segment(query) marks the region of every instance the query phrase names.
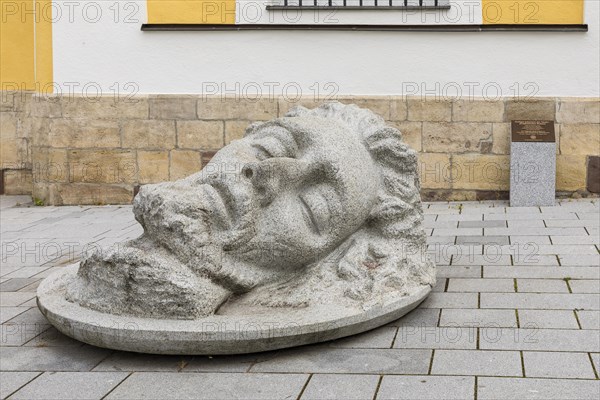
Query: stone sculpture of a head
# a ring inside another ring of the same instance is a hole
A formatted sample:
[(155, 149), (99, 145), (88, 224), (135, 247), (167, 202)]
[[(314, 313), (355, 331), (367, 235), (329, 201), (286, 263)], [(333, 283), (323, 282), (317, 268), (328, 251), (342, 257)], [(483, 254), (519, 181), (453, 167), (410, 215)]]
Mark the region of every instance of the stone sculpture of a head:
[[(347, 330), (324, 329), (330, 339), (368, 329), (407, 312), (425, 297), (435, 282), (435, 267), (427, 257), (419, 188), (416, 153), (403, 142), (401, 134), (372, 112), (353, 105), (329, 103), (311, 110), (297, 106), (282, 118), (250, 125), (243, 139), (234, 141), (218, 152), (204, 169), (182, 180), (142, 186), (134, 201), (133, 212), (145, 231), (139, 238), (90, 254), (74, 269), (40, 286), (40, 308), (60, 328), (69, 318), (56, 315), (73, 307), (71, 321), (88, 312), (102, 319), (104, 315), (134, 317), (140, 321), (175, 320), (194, 322), (219, 317), (231, 322), (238, 317), (273, 315), (283, 319), (293, 315), (314, 327), (314, 321), (350, 321)], [(257, 347), (263, 350), (323, 340), (294, 334), (295, 340), (279, 344), (272, 340)], [(227, 349), (193, 341), (194, 351), (238, 352), (230, 343)], [(112, 348), (147, 351), (149, 344), (134, 345), (129, 341)], [(174, 354), (181, 352), (177, 344), (163, 352)], [(150, 332), (156, 331), (150, 321)]]

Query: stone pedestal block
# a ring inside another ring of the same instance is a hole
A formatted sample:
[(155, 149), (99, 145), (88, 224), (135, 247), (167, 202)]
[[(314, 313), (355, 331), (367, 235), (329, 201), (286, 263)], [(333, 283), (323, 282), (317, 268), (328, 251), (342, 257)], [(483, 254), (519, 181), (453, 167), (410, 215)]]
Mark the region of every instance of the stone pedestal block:
[(556, 183), (556, 143), (511, 142), (511, 159), (510, 206), (517, 207), (540, 206), (553, 206), (555, 201)]

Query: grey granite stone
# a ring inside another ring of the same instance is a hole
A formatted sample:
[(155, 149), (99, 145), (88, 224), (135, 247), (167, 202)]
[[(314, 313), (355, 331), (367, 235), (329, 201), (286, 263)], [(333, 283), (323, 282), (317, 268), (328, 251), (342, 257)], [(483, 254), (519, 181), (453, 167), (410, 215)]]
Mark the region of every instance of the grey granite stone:
[(474, 377), (436, 376), (385, 376), (382, 381), (377, 396), (377, 400), (430, 400), (435, 399), (458, 400), (471, 399), (474, 395)]
[(303, 400), (337, 400), (341, 399), (348, 400), (373, 400), (380, 378), (378, 375), (364, 375), (324, 374), (314, 374), (310, 380), (300, 399)]
[(0, 367), (1, 371), (89, 371), (102, 360), (111, 352), (107, 350), (85, 345), (77, 347), (0, 347), (0, 353), (2, 360)]
[(308, 375), (298, 374), (256, 374), (214, 373), (196, 374), (180, 373), (140, 372), (133, 374), (107, 396), (106, 399), (152, 399), (161, 400), (171, 399), (175, 400), (192, 399), (204, 400), (265, 399), (276, 399), (297, 398), (308, 378)]
[(512, 350), (549, 351), (563, 351), (568, 350), (574, 352), (594, 352), (598, 350), (598, 343), (600, 343), (600, 331), (596, 330), (574, 330), (530, 328), (526, 329), (500, 328), (480, 328), (480, 349)]
[[(279, 119), (249, 125), (244, 137), (222, 148), (201, 171), (181, 180), (142, 186), (134, 199), (133, 212), (144, 231), (140, 237), (90, 252), (77, 264), (52, 273), (38, 287), (38, 305), (46, 317), (60, 332), (87, 343), (114, 349), (163, 354), (233, 354), (271, 350), (334, 339), (369, 330), (399, 318), (417, 306), (435, 286), (435, 264), (427, 257), (416, 152), (403, 143), (401, 133), (369, 110), (333, 102), (311, 110), (298, 106)], [(93, 222), (93, 217), (84, 231), (97, 237), (107, 232), (113, 225)], [(481, 228), (435, 228), (448, 234), (481, 235)], [(120, 229), (129, 229), (127, 222), (121, 221)], [(16, 305), (23, 303), (16, 298), (9, 300)]]
[(544, 379), (533, 379), (529, 378), (523, 379), (486, 377), (481, 377), (478, 381), (478, 394), (477, 398), (481, 400), (596, 400), (600, 391), (600, 381), (596, 380)]
[(596, 330), (600, 329), (600, 311), (596, 310), (592, 311), (578, 310), (576, 312), (581, 325), (581, 329), (596, 329)]
[(524, 328), (555, 329), (578, 329), (578, 324), (573, 310), (537, 310), (521, 309), (518, 311), (520, 326)]
[(517, 327), (516, 317), (516, 313), (512, 310), (478, 309), (444, 309), (442, 312), (439, 326), (482, 327)]
[(556, 172), (556, 143), (511, 142), (510, 160), (511, 164), (510, 195), (510, 207), (549, 206), (555, 205)]
[(0, 372), (0, 399), (6, 399), (9, 395), (13, 393), (23, 386), (31, 381), (41, 373), (38, 372)]
[(431, 350), (393, 349), (343, 349), (329, 348), (322, 345), (313, 347), (281, 351), (268, 359), (252, 366), (249, 372), (298, 373), (302, 371), (316, 373), (351, 373), (374, 374), (426, 374), (429, 366)]
[(11, 396), (11, 399), (28, 400), (70, 400), (74, 399), (87, 400), (92, 400), (101, 399), (128, 376), (128, 373), (118, 372), (46, 372), (22, 388)]
[(513, 351), (490, 351), (468, 350), (436, 350), (434, 357), (433, 364), (431, 373), (435, 375), (476, 375), (499, 376), (522, 376), (521, 358), (519, 352)]
[(525, 351), (523, 356), (525, 371), (525, 376), (529, 377), (550, 378), (567, 378), (590, 379), (596, 379), (588, 353), (547, 352), (529, 352)]

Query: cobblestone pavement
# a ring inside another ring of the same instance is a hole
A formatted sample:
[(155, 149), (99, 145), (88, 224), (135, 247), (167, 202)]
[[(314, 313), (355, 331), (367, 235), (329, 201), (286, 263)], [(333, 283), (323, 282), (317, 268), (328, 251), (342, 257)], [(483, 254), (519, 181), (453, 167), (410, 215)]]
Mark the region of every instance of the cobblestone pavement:
[(129, 206), (83, 207), (36, 207), (19, 205), (17, 201), (28, 202), (27, 198), (1, 197), (2, 262), (1, 267), (1, 397), (13, 399), (101, 399), (192, 399), (274, 398), (289, 399), (598, 399), (600, 395), (600, 329), (599, 200), (560, 201), (555, 207), (508, 208), (506, 202), (429, 203), (425, 205), (429, 250), (437, 263), (439, 281), (434, 292), (419, 308), (400, 320), (358, 336), (312, 346), (243, 356), (187, 357), (142, 355), (96, 348), (68, 339), (49, 326), (35, 305), (35, 288), (48, 273), (77, 259), (82, 252), (139, 235), (141, 230), (134, 220)]

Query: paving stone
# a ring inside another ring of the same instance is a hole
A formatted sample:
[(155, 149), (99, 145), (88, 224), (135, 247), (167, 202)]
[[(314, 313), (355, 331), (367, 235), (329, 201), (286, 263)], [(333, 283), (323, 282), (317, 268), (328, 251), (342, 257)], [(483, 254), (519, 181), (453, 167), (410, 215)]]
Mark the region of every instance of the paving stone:
[(475, 349), (477, 344), (477, 330), (473, 327), (466, 327), (447, 326), (442, 328), (430, 327), (402, 327), (398, 329), (398, 333), (394, 342), (394, 348), (417, 349)]
[(523, 352), (523, 357), (526, 377), (555, 378), (566, 378), (595, 379), (595, 376), (590, 359), (587, 353), (546, 352)]
[[(191, 356), (180, 356), (155, 355), (124, 352), (118, 351), (113, 353), (93, 368), (93, 371), (107, 371), (111, 372), (120, 371), (164, 371), (177, 372), (188, 366), (192, 358)], [(247, 371), (248, 366), (245, 367)]]
[(517, 327), (516, 314), (513, 310), (474, 309), (443, 309), (439, 325), (442, 326), (481, 327)]
[(35, 297), (35, 293), (21, 292), (0, 292), (0, 303), (3, 307), (10, 306), (19, 306)]
[(569, 291), (566, 283), (564, 280), (552, 279), (518, 279), (517, 282), (518, 292), (523, 293), (569, 293)]
[[(497, 221), (487, 221), (490, 222), (505, 222), (505, 225), (501, 225), (496, 227), (502, 227), (502, 226), (510, 228), (533, 227), (545, 227), (546, 225), (542, 219), (537, 219), (533, 220), (519, 220)], [(575, 221), (577, 220), (572, 220)]]
[(424, 223), (424, 227), (427, 228), (458, 228), (458, 221), (433, 221), (429, 222), (425, 221)]
[(526, 244), (516, 247), (514, 245), (506, 246), (502, 246), (503, 251), (525, 255), (531, 254), (550, 255), (554, 255), (583, 254), (589, 254), (591, 255), (598, 254), (598, 251), (594, 245), (565, 245), (555, 244), (551, 245), (543, 244), (539, 244), (527, 245)]
[(5, 292), (12, 292), (20, 290), (40, 280), (39, 279), (23, 278), (10, 278), (0, 284), (0, 291)]
[(269, 359), (256, 364), (251, 367), (250, 372), (297, 373), (346, 373), (383, 374), (422, 374), (427, 373), (431, 354), (431, 350), (383, 349), (343, 349), (329, 348), (325, 346), (311, 346), (278, 352)]
[(440, 309), (430, 308), (417, 308), (398, 320), (392, 322), (387, 326), (406, 327), (432, 327), (437, 326), (439, 318), (440, 313)]
[(23, 267), (9, 274), (5, 275), (5, 277), (13, 279), (19, 278), (21, 279), (26, 278), (30, 278), (49, 268), (49, 266), (32, 266), (28, 267)]
[(590, 353), (590, 356), (592, 360), (592, 362), (596, 371), (600, 371), (600, 353)]
[(569, 284), (574, 294), (575, 293), (593, 293), (597, 294), (600, 293), (600, 281), (596, 280), (569, 280)]
[(86, 345), (77, 347), (0, 347), (0, 353), (2, 360), (0, 369), (4, 371), (89, 371), (111, 352), (108, 350)]
[(377, 396), (377, 400), (428, 400), (435, 399), (458, 400), (470, 399), (474, 397), (474, 377), (436, 376), (384, 376), (381, 383)]
[(596, 267), (567, 267), (545, 266), (532, 266), (528, 267), (520, 266), (515, 267), (493, 266), (483, 266), (483, 277), (488, 278), (517, 278), (521, 279), (538, 278), (561, 279), (567, 278), (572, 279), (598, 279), (600, 276), (600, 269)]
[(521, 309), (518, 311), (520, 327), (525, 328), (554, 329), (578, 329), (578, 325), (573, 311), (569, 310), (533, 310)]
[(428, 245), (435, 244), (449, 245), (453, 245), (454, 244), (456, 239), (455, 236), (427, 236), (426, 239)]
[(577, 245), (588, 244), (600, 244), (600, 236), (596, 235), (579, 235), (575, 236), (549, 236), (553, 244), (573, 244)]
[(520, 227), (522, 228), (486, 228), (484, 234), (492, 236), (506, 235), (537, 236), (548, 236), (552, 235), (559, 236), (568, 236), (583, 235), (588, 234), (584, 228), (526, 228)]
[(464, 245), (469, 244), (475, 244), (477, 245), (482, 244), (487, 245), (491, 244), (500, 245), (509, 245), (509, 240), (508, 235), (500, 236), (491, 236), (457, 236), (456, 240), (456, 244), (460, 244)]
[(558, 257), (562, 266), (575, 266), (579, 265), (586, 266), (600, 266), (600, 253), (595, 255), (559, 255)]
[(482, 221), (483, 219), (483, 214), (481, 213), (470, 213), (468, 214), (452, 214), (438, 215), (437, 220), (438, 221)]
[(0, 306), (0, 323), (3, 323), (20, 314), (26, 311), (30, 308), (26, 307), (6, 307), (2, 306), (1, 308)]
[(511, 259), (510, 255), (494, 254), (487, 253), (483, 255), (470, 255), (462, 256), (458, 255), (452, 257), (452, 265), (511, 265)]
[(482, 266), (436, 266), (437, 272), (437, 278), (480, 278), (482, 274)]
[(491, 220), (487, 221), (460, 221), (458, 225), (459, 228), (480, 228), (501, 227), (506, 227), (507, 225), (505, 221), (497, 220)]
[(387, 326), (379, 328), (363, 333), (329, 342), (328, 341), (329, 346), (339, 348), (391, 348), (393, 342), (396, 335), (397, 330), (396, 328)]
[(478, 300), (478, 293), (431, 293), (421, 306), (424, 308), (477, 308)]
[[(479, 228), (435, 228), (433, 234), (439, 236), (482, 236), (483, 229)], [(500, 229), (499, 227), (495, 229)]]
[(48, 328), (50, 329), (45, 330), (30, 340), (23, 344), (23, 346), (46, 347), (61, 347), (68, 346), (77, 347), (81, 346), (81, 342), (80, 342), (65, 335), (60, 332), (53, 327)]
[(517, 235), (511, 235), (510, 240), (511, 246), (517, 245), (520, 247), (527, 245), (550, 245), (553, 243), (550, 238), (550, 236), (538, 235), (531, 235), (527, 236)]
[(578, 219), (576, 214), (573, 212), (563, 212), (554, 214), (548, 213), (527, 213), (505, 214), (486, 214), (484, 217), (485, 220), (536, 220), (541, 219), (545, 220), (554, 219)]
[(350, 400), (369, 400), (373, 399), (380, 379), (379, 375), (354, 375), (332, 374), (315, 374), (311, 378), (302, 395), (301, 400), (337, 400), (341, 399)]
[(448, 287), (448, 292), (514, 292), (514, 279), (479, 279), (450, 279)]
[(600, 340), (600, 331), (596, 330), (574, 330), (552, 329), (524, 329), (502, 328), (484, 328), (480, 330), (480, 349), (508, 350), (554, 351), (591, 352), (597, 351)]
[(519, 352), (513, 351), (492, 351), (470, 350), (437, 350), (434, 355), (433, 364), (431, 373), (434, 375), (457, 375), (502, 376), (522, 376), (521, 358)]
[(549, 266), (558, 266), (559, 262), (557, 256), (553, 255), (546, 255), (534, 254), (530, 255), (524, 254), (518, 254), (512, 256), (512, 265), (517, 266), (534, 266), (538, 265)]
[(524, 309), (567, 309), (565, 310), (580, 309), (596, 310), (600, 309), (600, 297), (592, 294), (585, 294), (525, 293), (481, 293), (480, 304), (480, 308), (501, 308)]
[(114, 372), (46, 372), (11, 396), (11, 399), (45, 399), (49, 400), (70, 399), (101, 399), (111, 390), (128, 376), (128, 373)]
[(482, 377), (478, 379), (478, 389), (477, 400), (586, 400), (597, 399), (600, 388), (600, 381), (596, 380), (564, 380), (558, 379), (552, 380), (548, 379), (512, 378), (504, 378)]
[(194, 373), (140, 372), (133, 374), (108, 395), (106, 399), (203, 399), (218, 400), (272, 398), (297, 398), (309, 375), (297, 374), (248, 374), (226, 373)]
[(0, 372), (0, 399), (4, 399), (17, 390), (26, 384), (31, 381), (41, 373), (37, 372)]
[(576, 312), (582, 329), (600, 329), (600, 311), (592, 311), (578, 310)]

